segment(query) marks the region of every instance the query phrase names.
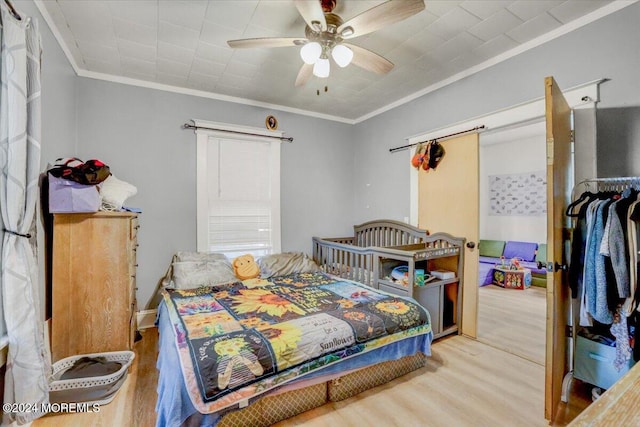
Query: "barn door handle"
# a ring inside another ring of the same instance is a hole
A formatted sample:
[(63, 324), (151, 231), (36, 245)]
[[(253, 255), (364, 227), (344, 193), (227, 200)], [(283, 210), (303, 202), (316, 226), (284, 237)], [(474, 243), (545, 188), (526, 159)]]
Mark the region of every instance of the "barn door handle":
[(467, 242), (466, 245), (467, 248), (472, 249), (476, 247), (475, 242), (471, 241), (469, 242)]
[(549, 262), (547, 265), (547, 271), (552, 272), (563, 271), (567, 271), (568, 269), (568, 265), (566, 264), (560, 264), (557, 262), (553, 263)]

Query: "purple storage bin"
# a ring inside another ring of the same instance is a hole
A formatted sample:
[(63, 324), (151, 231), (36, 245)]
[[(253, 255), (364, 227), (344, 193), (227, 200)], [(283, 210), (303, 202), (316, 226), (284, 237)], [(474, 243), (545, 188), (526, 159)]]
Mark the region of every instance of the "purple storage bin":
[(99, 191), (97, 185), (85, 185), (69, 180), (62, 178), (57, 178), (48, 173), (49, 187), (49, 212), (54, 213), (85, 212), (98, 212), (101, 203)]

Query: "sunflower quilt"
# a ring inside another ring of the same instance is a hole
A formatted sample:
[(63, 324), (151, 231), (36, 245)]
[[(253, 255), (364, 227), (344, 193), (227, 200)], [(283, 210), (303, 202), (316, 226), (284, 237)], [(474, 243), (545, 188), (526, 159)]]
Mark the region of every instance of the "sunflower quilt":
[(291, 380), (336, 362), (405, 338), (431, 332), (429, 313), (414, 300), (394, 296), (354, 282), (335, 279), (322, 273), (304, 273), (261, 279), (253, 279), (222, 285), (202, 287), (197, 289), (164, 291), (164, 299), (176, 337), (176, 342), (186, 386), (196, 409), (202, 413), (211, 413), (251, 398)]

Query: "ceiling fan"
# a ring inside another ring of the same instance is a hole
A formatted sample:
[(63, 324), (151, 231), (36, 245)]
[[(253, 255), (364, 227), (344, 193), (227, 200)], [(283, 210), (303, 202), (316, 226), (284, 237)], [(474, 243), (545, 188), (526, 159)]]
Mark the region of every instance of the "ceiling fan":
[(393, 63), (372, 51), (343, 41), (367, 34), (405, 19), (425, 9), (424, 0), (389, 0), (362, 13), (346, 21), (332, 12), (336, 5), (336, 0), (294, 0), (297, 10), (306, 22), (304, 38), (287, 37), (277, 38), (252, 38), (227, 41), (231, 48), (263, 48), (301, 46), (300, 53), (304, 63), (297, 76), (295, 86), (302, 86), (314, 75), (320, 78), (328, 78), (330, 71), (329, 55), (339, 67), (345, 67), (351, 63), (364, 69), (380, 74), (386, 74), (394, 67)]

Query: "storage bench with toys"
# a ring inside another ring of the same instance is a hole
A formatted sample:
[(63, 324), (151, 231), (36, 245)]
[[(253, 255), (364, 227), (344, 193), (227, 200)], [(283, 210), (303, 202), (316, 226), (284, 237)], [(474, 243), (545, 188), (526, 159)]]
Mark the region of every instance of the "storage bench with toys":
[(530, 242), (491, 240), (481, 239), (479, 245), (479, 255), (478, 285), (483, 286), (494, 284), (495, 280), (494, 274), (496, 274), (495, 267), (504, 264), (509, 264), (512, 259), (517, 260), (522, 268), (529, 270), (531, 286), (546, 287), (546, 244), (541, 244)]
[(508, 266), (496, 266), (493, 270), (493, 284), (509, 289), (525, 289), (531, 286), (531, 270), (523, 268), (517, 269), (513, 269)]

